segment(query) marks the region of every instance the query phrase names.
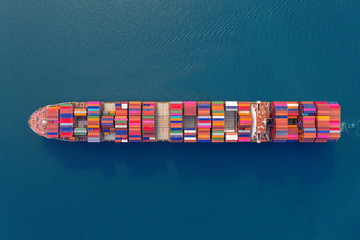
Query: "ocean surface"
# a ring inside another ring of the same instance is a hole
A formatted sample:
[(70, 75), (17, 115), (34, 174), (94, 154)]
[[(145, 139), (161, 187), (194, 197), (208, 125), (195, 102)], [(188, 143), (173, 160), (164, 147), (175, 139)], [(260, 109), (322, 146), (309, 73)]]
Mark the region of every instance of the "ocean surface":
[[(216, 1), (183, 0), (179, 1), (155, 0), (150, 1), (130, 0), (61, 0), (0, 0), (0, 102), (1, 116), (0, 139), (0, 240), (116, 239), (127, 240), (258, 239), (315, 240), (360, 239), (360, 144), (359, 127), (351, 128), (351, 124), (360, 120), (360, 1), (318, 0), (238, 0)], [(33, 111), (44, 105), (66, 101), (84, 101), (88, 100), (114, 101), (119, 100), (154, 100), (158, 101), (181, 100), (318, 100), (339, 101), (342, 107), (342, 119), (348, 128), (339, 142), (332, 144), (181, 144), (158, 143), (152, 144), (103, 144), (69, 143), (47, 140), (34, 134), (27, 125), (28, 118)]]

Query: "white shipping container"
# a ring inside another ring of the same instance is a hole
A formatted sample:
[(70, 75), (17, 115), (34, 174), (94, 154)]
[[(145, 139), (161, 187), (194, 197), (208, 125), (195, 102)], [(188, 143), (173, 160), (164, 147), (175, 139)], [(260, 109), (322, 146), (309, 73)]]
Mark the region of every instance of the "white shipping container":
[(226, 101), (225, 104), (227, 106), (236, 106), (237, 108), (238, 104), (236, 101)]
[(115, 125), (115, 128), (127, 128), (127, 125)]
[(229, 135), (231, 136), (226, 136), (226, 140), (238, 140), (238, 138), (235, 134), (235, 136)]
[(182, 133), (170, 133), (171, 136), (182, 136)]
[(196, 133), (196, 130), (184, 130), (185, 133)]
[(196, 137), (185, 137), (184, 140), (196, 140)]

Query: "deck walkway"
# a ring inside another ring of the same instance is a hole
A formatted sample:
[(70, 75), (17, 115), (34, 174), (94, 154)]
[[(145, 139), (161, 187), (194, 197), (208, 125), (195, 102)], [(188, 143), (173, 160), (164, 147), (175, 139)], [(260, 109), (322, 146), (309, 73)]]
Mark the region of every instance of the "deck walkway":
[(156, 125), (155, 123), (156, 129), (156, 139), (159, 141), (168, 141), (170, 137), (170, 104), (167, 102), (157, 102), (156, 105)]
[(237, 111), (225, 111), (225, 132), (236, 132), (237, 130)]

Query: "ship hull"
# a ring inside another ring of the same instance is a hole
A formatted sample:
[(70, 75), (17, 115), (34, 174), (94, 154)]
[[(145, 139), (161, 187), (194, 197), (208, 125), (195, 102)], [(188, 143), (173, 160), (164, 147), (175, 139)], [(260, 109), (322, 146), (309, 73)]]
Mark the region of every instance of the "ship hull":
[(254, 142), (258, 143), (267, 142), (336, 142), (340, 137), (340, 129), (341, 123), (340, 112), (341, 108), (337, 102), (315, 101), (289, 102), (282, 101), (268, 102), (258, 101), (254, 102), (234, 101), (200, 101), (144, 102), (134, 101), (108, 102), (91, 101), (87, 102), (68, 102), (50, 105), (38, 109), (30, 117), (28, 122), (31, 129), (37, 134), (46, 138), (72, 142), (88, 142), (92, 143), (107, 142), (125, 143), (169, 141), (175, 143), (203, 143)]

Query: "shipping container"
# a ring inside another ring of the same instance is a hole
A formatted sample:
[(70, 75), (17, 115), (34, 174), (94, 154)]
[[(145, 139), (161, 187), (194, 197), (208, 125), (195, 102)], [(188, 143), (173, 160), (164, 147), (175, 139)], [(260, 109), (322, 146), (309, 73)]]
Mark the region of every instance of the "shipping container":
[(71, 137), (73, 137), (73, 120), (74, 116), (73, 111), (73, 104), (71, 103), (63, 103), (65, 104), (60, 104), (60, 111), (59, 109), (60, 116), (59, 120), (60, 124), (59, 123), (60, 129), (60, 138), (68, 139)]
[(224, 142), (225, 132), (224, 134), (225, 126), (225, 119), (224, 102), (222, 101), (212, 101), (211, 105), (212, 113), (212, 136), (211, 141), (214, 142)]
[(210, 142), (211, 121), (211, 112), (210, 105), (211, 105), (209, 101), (200, 101), (202, 102), (198, 102), (198, 119), (197, 123), (198, 131), (198, 142)]
[(300, 112), (298, 125), (299, 127), (299, 141), (302, 142), (314, 142), (316, 135), (315, 117), (316, 111), (316, 107), (314, 103), (315, 102), (307, 101), (301, 101), (299, 105), (299, 114)]
[(155, 128), (155, 102), (143, 102), (142, 105), (142, 141), (145, 142), (154, 142), (156, 141)]
[(115, 142), (119, 142), (126, 143), (128, 142), (128, 102), (115, 102), (115, 117), (114, 122), (115, 120)]
[(100, 130), (100, 119), (101, 103), (98, 101), (89, 101), (87, 105), (87, 110), (88, 114), (87, 119), (88, 142), (99, 142), (101, 141)]
[(288, 122), (289, 122), (288, 118), (288, 114), (289, 112), (287, 102), (279, 101), (275, 101), (270, 103), (270, 114), (273, 120), (273, 124), (271, 127), (270, 135), (273, 142), (286, 142), (288, 139)]
[(141, 128), (141, 115), (142, 109), (141, 102), (139, 101), (130, 101), (129, 104), (129, 142), (141, 142), (142, 137)]
[(251, 136), (250, 138), (252, 126), (252, 117), (250, 109), (251, 107), (251, 102), (238, 102), (238, 142), (250, 142), (251, 140)]
[(183, 142), (183, 103), (178, 101), (172, 101), (174, 102), (170, 102), (170, 142)]
[(183, 124), (184, 122), (184, 142), (196, 142), (197, 140), (197, 102), (195, 101), (185, 101), (184, 104), (184, 115), (183, 120), (184, 118)]

